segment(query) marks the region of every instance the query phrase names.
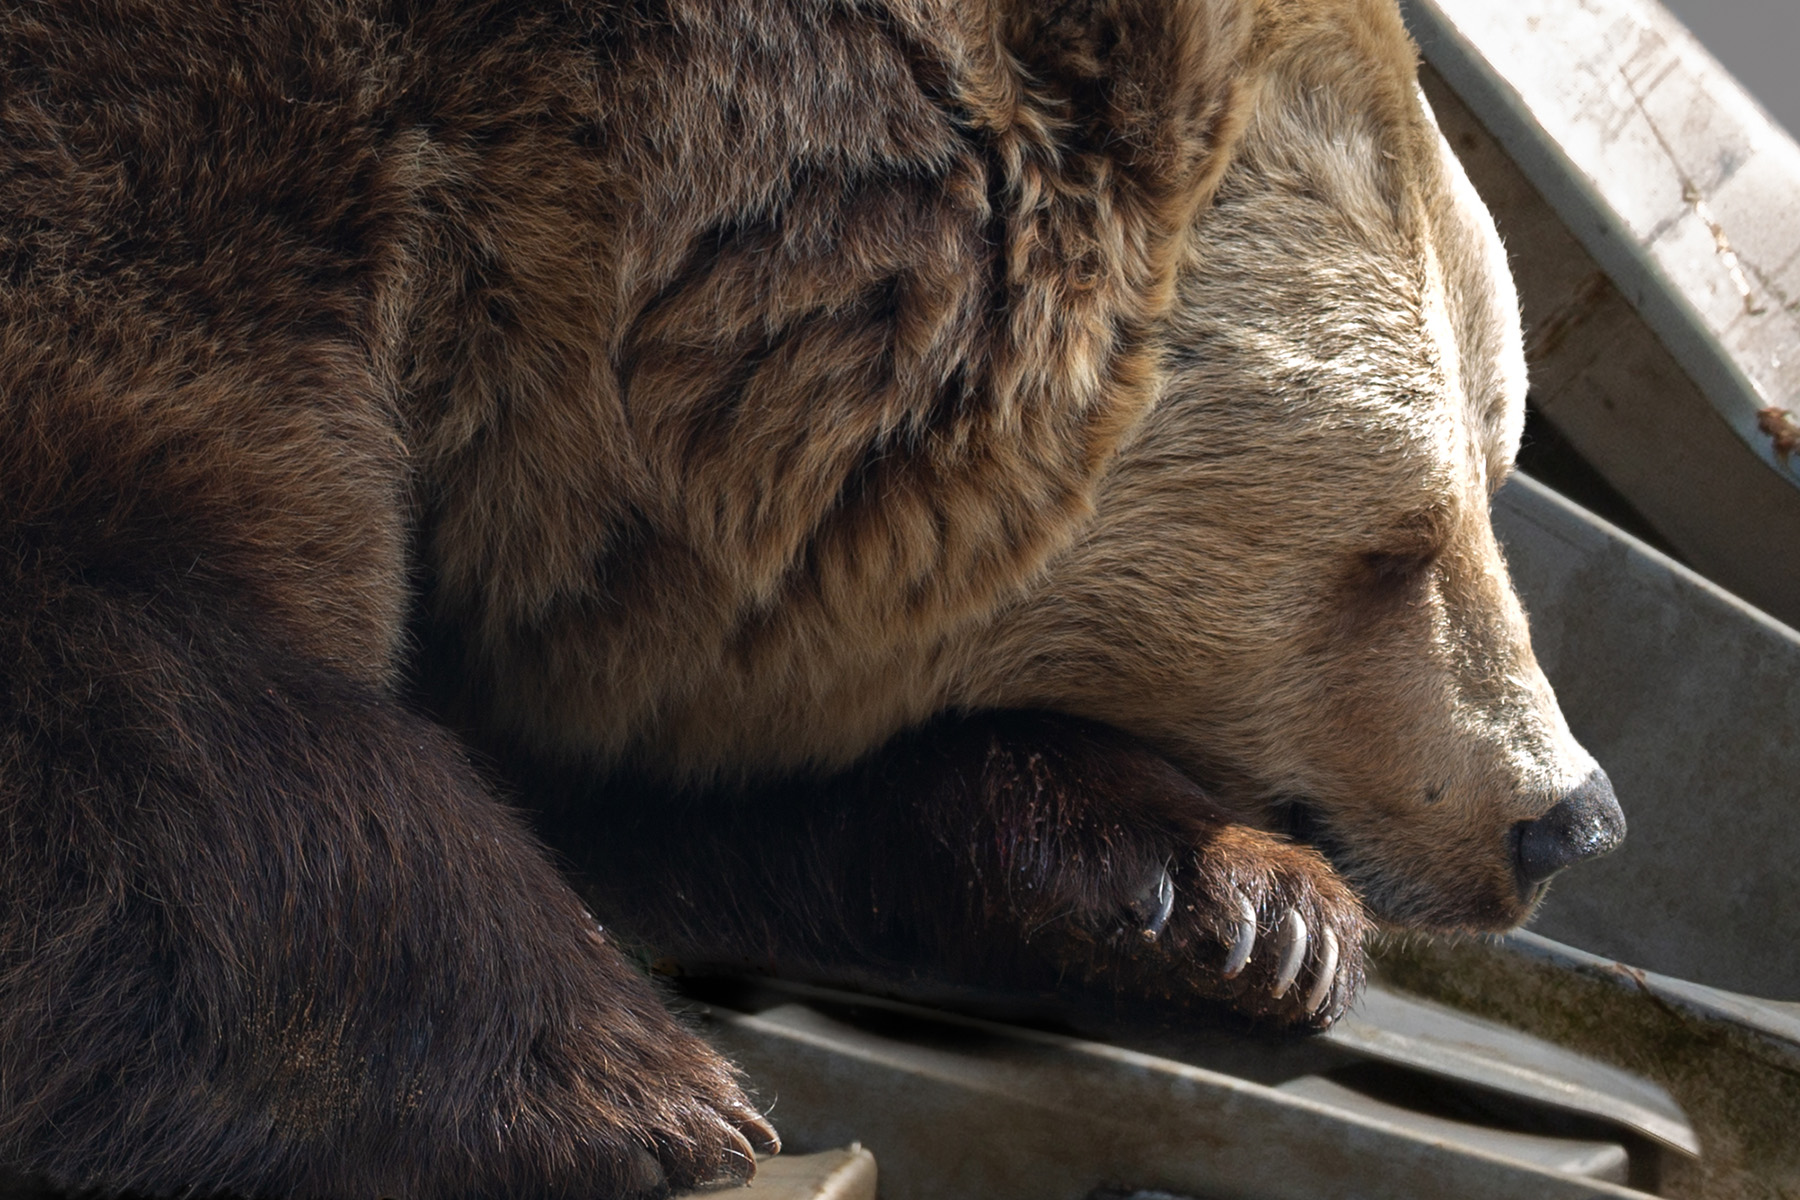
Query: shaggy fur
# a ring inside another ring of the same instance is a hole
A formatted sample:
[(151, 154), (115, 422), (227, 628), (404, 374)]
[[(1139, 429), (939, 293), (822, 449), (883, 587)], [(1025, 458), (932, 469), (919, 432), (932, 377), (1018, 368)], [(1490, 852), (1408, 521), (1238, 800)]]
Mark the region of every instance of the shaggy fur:
[[(596, 109), (580, 156), (484, 112), (482, 138), (448, 139), (446, 177), (476, 192), (442, 203), (476, 218), (441, 275), (413, 273), (430, 344), (402, 391), (418, 400), (434, 644), (456, 650), (435, 659), (459, 682), (457, 717), (540, 746), (688, 777), (846, 761), (940, 706), (941, 698), (897, 671), (1030, 579), (1086, 518), (1102, 468), (1156, 395), (1155, 335), (1191, 214), (1209, 198), (1240, 120), (1238, 56), (1250, 24), (1240, 4), (1139, 0), (1062, 6), (900, 3), (873, 14), (825, 4), (674, 5), (665, 19), (587, 33), (567, 87)], [(506, 68), (555, 78), (542, 56), (495, 50), (464, 72), (487, 101)]]
[[(726, 1066), (671, 1019), (469, 764), (463, 746), (487, 747), (605, 818), (570, 850), (595, 868), (595, 898), (679, 951), (838, 978), (914, 977), (1040, 994), (1065, 977), (1186, 1008), (1220, 1003), (1280, 1026), (1328, 1021), (1354, 991), (1366, 912), (1419, 927), (1501, 928), (1526, 914), (1511, 838), (1589, 771), (1535, 666), (1484, 510), (1516, 443), (1523, 390), (1514, 307), (1496, 240), (1415, 96), (1410, 46), (1387, 0), (441, 0), (0, 2), (0, 1164), (76, 1188), (295, 1197), (641, 1195), (749, 1171), (751, 1143), (773, 1141)], [(1266, 942), (1292, 908), (1314, 933), (1309, 985), (1274, 998), (1270, 955), (1224, 978), (1245, 900)]]

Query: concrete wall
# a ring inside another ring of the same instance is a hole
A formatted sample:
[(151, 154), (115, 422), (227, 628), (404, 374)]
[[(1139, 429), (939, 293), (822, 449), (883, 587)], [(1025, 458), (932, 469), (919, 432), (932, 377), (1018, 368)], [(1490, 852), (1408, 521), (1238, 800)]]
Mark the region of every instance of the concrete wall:
[[(1800, 873), (1800, 635), (1526, 478), (1516, 478), (1496, 500), (1495, 520), (1531, 621), (1534, 645), (1576, 734), (1609, 772), (1628, 818), (1629, 834), (1621, 850), (1570, 870), (1556, 882), (1533, 928), (1552, 938), (1653, 971), (1771, 999), (1800, 1001), (1800, 902), (1794, 897)], [(1769, 554), (1793, 553), (1790, 547), (1770, 546)]]

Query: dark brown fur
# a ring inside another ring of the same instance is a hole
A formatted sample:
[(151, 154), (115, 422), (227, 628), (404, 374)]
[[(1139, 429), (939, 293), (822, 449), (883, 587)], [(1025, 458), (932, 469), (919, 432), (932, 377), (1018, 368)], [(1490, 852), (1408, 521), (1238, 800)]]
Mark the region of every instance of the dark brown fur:
[[(1318, 1025), (1343, 1009), (1359, 979), (1362, 904), (1315, 851), (1246, 824), (1263, 793), (1223, 796), (1192, 781), (1213, 761), (1157, 721), (1267, 730), (1271, 688), (1211, 712), (1191, 686), (1213, 649), (1162, 661), (1180, 639), (1120, 628), (1117, 599), (1148, 581), (1162, 598), (1199, 596), (1182, 571), (1081, 574), (1097, 503), (1121, 447), (1163, 466), (1200, 458), (1189, 437), (1133, 442), (1169, 380), (1243, 368), (1170, 314), (1182, 287), (1205, 296), (1205, 211), (1263, 109), (1265, 144), (1349, 114), (1402, 149), (1358, 213), (1410, 245), (1429, 121), (1414, 108), (1408, 43), (1386, 0), (620, 0), (311, 0), (257, 6), (219, 0), (0, 0), (0, 1164), (70, 1187), (291, 1197), (642, 1195), (748, 1172), (750, 1143), (771, 1138), (724, 1064), (670, 1017), (468, 760), (466, 745), (500, 750), (522, 781), (584, 802), (561, 830), (603, 910), (678, 953), (821, 977), (1046, 996), (1068, 981), (1186, 1012), (1223, 1005), (1271, 1026)], [(1290, 908), (1343, 949), (1318, 1006), (1271, 995), (1272, 954), (1229, 981), (1220, 971), (1242, 895), (1268, 939)], [(1496, 831), (1526, 817), (1469, 788), (1466, 857), (1511, 886)], [(1376, 817), (1403, 873), (1429, 860), (1444, 827)], [(1029, 705), (1114, 718), (1136, 737), (1045, 713), (958, 716), (881, 747), (946, 710)], [(1142, 938), (1146, 892), (1167, 872), (1177, 907), (1153, 943)], [(1332, 206), (1263, 162), (1246, 183)], [(1416, 262), (1376, 239), (1379, 269), (1409, 288)], [(1201, 427), (1220, 397), (1197, 387), (1178, 417)], [(1342, 74), (1369, 100), (1311, 102)], [(1397, 745), (1418, 714), (1397, 701), (1385, 715)], [(1244, 628), (1303, 608), (1247, 603)], [(1309, 548), (1261, 539), (1286, 566)], [(1445, 888), (1416, 911), (1460, 912)], [(1236, 271), (1264, 304), (1283, 290)], [(1359, 711), (1337, 742), (1366, 741)]]
[[(1154, 752), (1111, 729), (1052, 714), (1004, 713), (946, 719), (898, 739), (869, 760), (824, 784), (799, 782), (735, 797), (714, 792), (672, 801), (655, 784), (617, 784), (603, 805), (579, 785), (538, 780), (546, 831), (579, 871), (585, 894), (655, 948), (696, 969), (721, 968), (903, 991), (918, 996), (1068, 1005), (1154, 1001), (1162, 1014), (1218, 1019), (1229, 1011), (1273, 1028), (1324, 1027), (1342, 1013), (1360, 985), (1365, 918), (1359, 901), (1312, 849), (1232, 821), (1199, 787)], [(1252, 902), (1268, 942), (1288, 909), (1298, 910), (1315, 937), (1329, 927), (1344, 951), (1324, 1005), (1309, 1011), (1301, 986), (1277, 1000), (1270, 995), (1277, 957), (1264, 952), (1232, 980), (1220, 974), (1236, 929), (1234, 890)], [(1165, 871), (1173, 884), (1176, 910), (1155, 940), (1142, 936), (1148, 902)]]
[(676, 1023), (612, 948), (516, 823), (490, 799), (450, 738), (354, 680), (311, 664), (230, 596), (137, 592), (103, 573), (71, 580), (41, 551), (4, 593), (3, 643), (0, 808), (6, 815), (0, 945), (0, 1161), (74, 1187), (301, 1196), (564, 1195), (620, 1194), (747, 1170), (750, 1146), (736, 1128), (766, 1137), (727, 1068)]
[[(671, 1019), (472, 771), (456, 741), (396, 703), (413, 607), (438, 648), (439, 699), (464, 720), (541, 745), (645, 754), (646, 713), (679, 701), (694, 666), (731, 653), (758, 679), (825, 648), (842, 657), (909, 641), (991, 603), (1069, 538), (1113, 449), (1152, 398), (1152, 326), (1169, 302), (1177, 238), (1222, 171), (1236, 126), (1232, 59), (1247, 23), (1234, 5), (1109, 3), (1050, 10), (900, 2), (876, 12), (784, 4), (13, 3), (0, 10), (0, 1127), (0, 1163), (72, 1187), (289, 1196), (638, 1194), (748, 1170), (749, 1137), (768, 1136), (724, 1065)], [(847, 758), (917, 711), (849, 714), (825, 755)]]

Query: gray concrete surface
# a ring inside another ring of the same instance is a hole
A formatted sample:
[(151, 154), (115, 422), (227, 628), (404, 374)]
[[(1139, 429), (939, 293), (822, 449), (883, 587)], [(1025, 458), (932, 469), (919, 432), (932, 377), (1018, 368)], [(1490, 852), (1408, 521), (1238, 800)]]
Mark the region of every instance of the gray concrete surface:
[[(1629, 833), (1621, 850), (1559, 876), (1534, 925), (1538, 932), (1585, 950), (1678, 978), (1776, 1000), (1800, 1000), (1800, 905), (1793, 894), (1800, 863), (1800, 635), (1533, 482), (1517, 477), (1498, 497), (1494, 518), (1532, 624), (1534, 644), (1574, 731), (1608, 771), (1627, 815)], [(1773, 545), (1770, 554), (1796, 552)]]

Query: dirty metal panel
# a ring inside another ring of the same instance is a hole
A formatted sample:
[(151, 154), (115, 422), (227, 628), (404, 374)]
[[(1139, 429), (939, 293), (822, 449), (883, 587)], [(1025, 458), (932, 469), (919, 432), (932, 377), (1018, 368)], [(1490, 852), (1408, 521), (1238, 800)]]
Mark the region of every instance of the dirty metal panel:
[(1417, 1112), (1385, 1102), (1324, 1077), (1308, 1076), (1280, 1085), (1278, 1090), (1351, 1112), (1365, 1114), (1443, 1142), (1487, 1149), (1503, 1157), (1522, 1160), (1550, 1170), (1623, 1184), (1629, 1181), (1630, 1159), (1624, 1146), (1616, 1142), (1533, 1135), (1495, 1129)]
[(1756, 457), (1791, 482), (1800, 483), (1786, 454), (1773, 441), (1763, 409), (1792, 409), (1800, 392), (1800, 148), (1666, 10), (1652, 0), (1513, 0), (1407, 0), (1402, 6), (1428, 60), (1471, 107)]
[(1115, 1046), (959, 1018), (943, 1018), (879, 1001), (862, 1006), (878, 1019), (847, 1019), (795, 1001), (752, 1014), (714, 1010), (709, 1033), (747, 1072), (784, 1134), (798, 1149), (860, 1140), (880, 1159), (885, 1200), (1082, 1200), (1099, 1189), (1160, 1191), (1188, 1197), (1314, 1200), (1375, 1196), (1537, 1200), (1644, 1195), (1617, 1184), (1569, 1175), (1467, 1146), (1363, 1112)]
[(1699, 1155), (1701, 1146), (1691, 1124), (1665, 1090), (1647, 1080), (1513, 1030), (1379, 987), (1368, 987), (1352, 1011), (1322, 1037), (1355, 1053), (1463, 1083), (1479, 1086), (1626, 1127), (1684, 1154)]
[(1534, 932), (1521, 930), (1501, 938), (1497, 944), (1525, 956), (1594, 977), (1603, 978), (1709, 1021), (1727, 1023), (1756, 1035), (1790, 1070), (1800, 1071), (1800, 1003), (1762, 999), (1659, 974), (1568, 946)]
[(1351, 1010), (1332, 1029), (1316, 1037), (1269, 1042), (1222, 1030), (1156, 1027), (1150, 1023), (1073, 1019), (1069, 1023), (1084, 1035), (1276, 1088), (1289, 1088), (1298, 1080), (1355, 1074), (1360, 1064), (1379, 1063), (1440, 1080), (1455, 1086), (1509, 1098), (1532, 1110), (1553, 1110), (1631, 1133), (1687, 1155), (1699, 1154), (1699, 1140), (1685, 1113), (1664, 1088), (1644, 1078), (1505, 1026), (1376, 984), (1368, 984)]

